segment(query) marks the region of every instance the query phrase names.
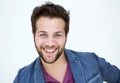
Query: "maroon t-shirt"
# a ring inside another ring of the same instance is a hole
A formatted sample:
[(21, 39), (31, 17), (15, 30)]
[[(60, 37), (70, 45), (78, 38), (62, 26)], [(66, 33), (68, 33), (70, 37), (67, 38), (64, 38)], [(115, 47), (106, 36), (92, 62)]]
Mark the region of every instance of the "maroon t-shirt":
[[(69, 65), (67, 65), (67, 68), (66, 73), (64, 78), (63, 83), (75, 83), (74, 80), (74, 78), (73, 78), (71, 70)], [(43, 72), (45, 80), (46, 83), (61, 83), (55, 79), (51, 76), (43, 69)]]

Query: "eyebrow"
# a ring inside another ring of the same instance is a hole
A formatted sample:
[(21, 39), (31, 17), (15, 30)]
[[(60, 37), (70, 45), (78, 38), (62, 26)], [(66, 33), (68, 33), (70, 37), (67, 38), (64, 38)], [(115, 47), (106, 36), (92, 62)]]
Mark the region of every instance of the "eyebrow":
[(48, 33), (45, 31), (38, 31), (38, 33)]
[(58, 32), (54, 32), (57, 33), (65, 33), (62, 31), (56, 31)]

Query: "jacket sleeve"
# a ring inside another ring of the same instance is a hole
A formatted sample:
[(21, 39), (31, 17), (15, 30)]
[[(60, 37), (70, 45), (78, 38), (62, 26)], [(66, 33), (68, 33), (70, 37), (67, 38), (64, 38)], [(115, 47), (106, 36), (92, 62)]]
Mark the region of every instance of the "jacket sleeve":
[(98, 60), (99, 65), (102, 76), (104, 81), (106, 81), (108, 83), (120, 83), (120, 71), (116, 66), (112, 65), (104, 59), (102, 58), (98, 58), (100, 57), (96, 56)]

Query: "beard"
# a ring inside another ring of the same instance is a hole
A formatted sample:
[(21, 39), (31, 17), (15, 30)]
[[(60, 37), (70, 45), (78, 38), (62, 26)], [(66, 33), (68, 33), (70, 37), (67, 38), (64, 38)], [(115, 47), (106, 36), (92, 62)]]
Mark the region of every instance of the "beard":
[(41, 46), (38, 47), (35, 42), (35, 46), (38, 53), (41, 59), (46, 63), (51, 64), (57, 61), (62, 54), (63, 52), (64, 54), (65, 43), (64, 45), (61, 49), (60, 47), (57, 48), (57, 52), (55, 52), (54, 57), (50, 59), (49, 59), (46, 57), (45, 56), (42, 50), (43, 50), (43, 47)]

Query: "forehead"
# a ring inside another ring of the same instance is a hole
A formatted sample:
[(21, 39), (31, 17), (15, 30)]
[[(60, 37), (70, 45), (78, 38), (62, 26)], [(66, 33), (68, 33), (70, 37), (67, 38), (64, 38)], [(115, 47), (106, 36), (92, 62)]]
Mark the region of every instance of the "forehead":
[(42, 30), (49, 31), (53, 31), (58, 30), (56, 31), (60, 30), (64, 30), (65, 26), (65, 23), (63, 19), (61, 18), (57, 18), (53, 17), (55, 18), (45, 17), (41, 17), (37, 20), (36, 24), (36, 28), (38, 31)]

